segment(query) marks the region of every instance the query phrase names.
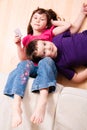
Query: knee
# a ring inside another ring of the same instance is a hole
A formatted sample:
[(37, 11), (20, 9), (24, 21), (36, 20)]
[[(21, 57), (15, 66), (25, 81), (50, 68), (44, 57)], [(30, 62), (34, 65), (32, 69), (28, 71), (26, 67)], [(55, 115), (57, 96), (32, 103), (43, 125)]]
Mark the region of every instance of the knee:
[(55, 65), (55, 63), (52, 58), (48, 57), (47, 57), (43, 58), (43, 59), (39, 61), (39, 64), (45, 65), (43, 64), (47, 65), (45, 64), (52, 66), (50, 65)]
[(45, 72), (48, 71), (49, 71), (49, 74), (52, 73), (56, 76), (57, 74), (57, 70), (54, 60), (49, 57), (46, 57), (41, 60), (40, 61), (38, 65), (38, 69), (39, 68), (45, 71)]
[(33, 62), (29, 60), (23, 60), (25, 61), (21, 61), (18, 65), (18, 69), (20, 66), (21, 69), (27, 67), (31, 67), (29, 66), (33, 65)]

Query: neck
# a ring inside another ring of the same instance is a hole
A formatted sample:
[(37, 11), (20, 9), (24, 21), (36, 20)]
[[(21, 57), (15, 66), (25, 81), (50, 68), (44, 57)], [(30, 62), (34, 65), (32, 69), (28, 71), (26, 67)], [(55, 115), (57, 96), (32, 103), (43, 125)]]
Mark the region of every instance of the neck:
[(40, 35), (41, 33), (41, 31), (34, 30), (33, 33), (33, 35)]

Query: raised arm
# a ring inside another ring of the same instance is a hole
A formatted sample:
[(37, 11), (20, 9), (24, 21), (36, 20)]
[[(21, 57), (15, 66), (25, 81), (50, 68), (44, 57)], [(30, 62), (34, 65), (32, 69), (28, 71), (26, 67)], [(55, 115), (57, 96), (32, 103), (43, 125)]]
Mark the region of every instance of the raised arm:
[(82, 71), (74, 74), (74, 75), (72, 79), (72, 81), (76, 83), (80, 83), (86, 80), (87, 78), (87, 69), (85, 69)]
[(87, 15), (87, 4), (83, 3), (82, 7), (78, 16), (74, 22), (74, 24), (73, 22), (71, 28), (70, 26), (70, 31), (71, 33), (75, 33), (78, 32), (81, 27), (83, 22)]
[(71, 23), (70, 22), (62, 21), (52, 20), (52, 24), (55, 26), (56, 26), (53, 30), (53, 34), (56, 35), (64, 32), (71, 27)]
[(19, 36), (15, 36), (14, 41), (17, 46), (18, 56), (20, 60), (26, 60), (27, 59), (25, 51), (25, 47), (22, 47), (21, 44), (21, 38)]
[(53, 30), (53, 34), (56, 35), (62, 33), (68, 29), (70, 29), (71, 34), (72, 33), (74, 33), (78, 32), (81, 27), (83, 22), (87, 15), (87, 4), (83, 3), (82, 7), (78, 16), (74, 22), (72, 23), (65, 21), (61, 21), (53, 20), (51, 21), (54, 26), (56, 26)]

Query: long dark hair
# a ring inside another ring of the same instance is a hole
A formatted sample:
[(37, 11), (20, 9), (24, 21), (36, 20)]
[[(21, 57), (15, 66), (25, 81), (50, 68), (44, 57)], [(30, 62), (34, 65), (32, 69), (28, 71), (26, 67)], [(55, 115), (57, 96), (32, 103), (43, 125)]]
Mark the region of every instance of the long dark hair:
[(46, 14), (47, 20), (47, 29), (48, 29), (52, 26), (51, 21), (51, 19), (56, 20), (57, 20), (57, 14), (55, 13), (56, 12), (51, 9), (47, 10), (42, 8), (36, 8), (38, 9), (34, 10), (31, 16), (30, 20), (28, 24), (27, 30), (27, 34), (33, 34), (33, 30), (31, 25), (31, 21), (34, 14), (37, 13), (42, 14)]

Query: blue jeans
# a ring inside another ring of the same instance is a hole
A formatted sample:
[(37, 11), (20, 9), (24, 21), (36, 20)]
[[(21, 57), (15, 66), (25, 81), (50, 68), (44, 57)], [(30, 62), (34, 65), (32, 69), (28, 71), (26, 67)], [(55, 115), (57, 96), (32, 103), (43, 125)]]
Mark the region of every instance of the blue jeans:
[(14, 94), (16, 94), (22, 97), (24, 96), (25, 91), (29, 77), (30, 76), (35, 78), (35, 79), (32, 86), (32, 92), (39, 92), (39, 90), (45, 88), (49, 88), (49, 92), (55, 91), (56, 83), (57, 70), (54, 62), (51, 58), (47, 57), (43, 59), (38, 63), (38, 66), (35, 66), (33, 62), (29, 60), (21, 61), (18, 65), (16, 69), (14, 70), (9, 74), (7, 82), (5, 86), (4, 93), (4, 94), (9, 96), (14, 97)]

